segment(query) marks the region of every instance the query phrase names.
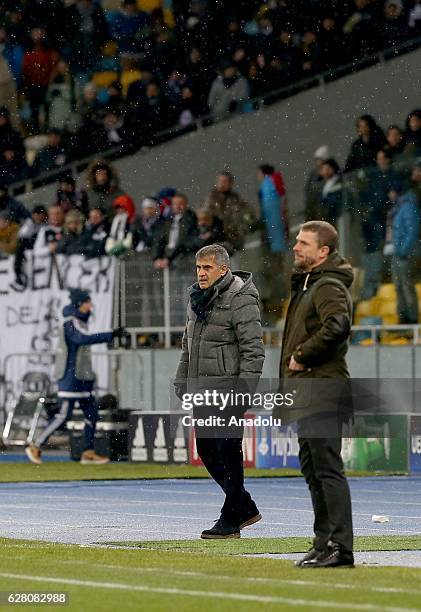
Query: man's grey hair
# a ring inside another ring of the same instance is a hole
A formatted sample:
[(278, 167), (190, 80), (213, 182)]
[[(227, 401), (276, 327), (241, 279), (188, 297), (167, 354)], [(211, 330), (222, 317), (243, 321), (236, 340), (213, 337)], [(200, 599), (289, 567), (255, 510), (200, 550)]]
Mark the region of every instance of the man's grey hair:
[(226, 249), (222, 245), (216, 244), (206, 246), (202, 247), (196, 254), (196, 260), (203, 259), (209, 257), (213, 257), (216, 264), (220, 266), (225, 265), (229, 268), (230, 266), (230, 260), (229, 255)]

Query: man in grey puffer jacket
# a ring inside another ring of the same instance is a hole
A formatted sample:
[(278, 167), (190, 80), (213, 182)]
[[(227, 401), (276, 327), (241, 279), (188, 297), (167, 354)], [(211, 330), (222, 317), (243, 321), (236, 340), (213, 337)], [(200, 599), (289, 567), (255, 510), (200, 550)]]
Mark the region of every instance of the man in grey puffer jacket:
[[(227, 391), (226, 382), (230, 381), (231, 389), (242, 383), (248, 385), (254, 381), (256, 385), (262, 372), (264, 357), (258, 293), (252, 281), (251, 272), (231, 272), (228, 254), (224, 247), (215, 244), (201, 248), (196, 255), (197, 283), (191, 287), (186, 326), (182, 344), (182, 353), (175, 380), (176, 393), (181, 398), (184, 391), (202, 387), (222, 387)], [(261, 520), (261, 516), (249, 493), (244, 488), (244, 479), (242, 445), (243, 428), (236, 428), (234, 437), (216, 427), (196, 436), (197, 451), (212, 478), (221, 486), (226, 496), (220, 518), (211, 529), (202, 532), (201, 537), (206, 539), (240, 537), (240, 529)], [(214, 380), (206, 386), (206, 378)]]

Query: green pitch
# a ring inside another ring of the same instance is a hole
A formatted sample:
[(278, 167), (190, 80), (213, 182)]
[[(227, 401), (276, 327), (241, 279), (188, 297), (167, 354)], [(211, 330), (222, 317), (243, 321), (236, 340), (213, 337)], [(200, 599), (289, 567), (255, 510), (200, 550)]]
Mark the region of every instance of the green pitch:
[[(361, 567), (339, 570), (301, 570), (294, 568), (291, 562), (226, 554), (223, 545), (218, 551), (218, 543), (212, 543), (212, 554), (162, 550), (137, 550), (85, 547), (3, 539), (0, 544), (3, 553), (0, 558), (0, 590), (4, 592), (67, 592), (70, 599), (68, 607), (46, 606), (49, 610), (66, 610), (78, 612), (115, 612), (119, 610), (150, 612), (174, 611), (195, 612), (199, 609), (215, 612), (278, 610), (341, 610), (387, 612), (421, 610), (420, 592), (421, 570), (400, 568)], [(32, 605), (27, 609), (42, 609)], [(309, 542), (302, 541), (298, 548)], [(278, 550), (284, 540), (279, 540)]]
[[(29, 463), (15, 463), (1, 462), (0, 482), (32, 482), (55, 481), (82, 480), (166, 479), (171, 478), (209, 478), (208, 474), (204, 468), (195, 466), (183, 465), (121, 463), (114, 463), (96, 466), (82, 465), (77, 462), (60, 462), (48, 461), (39, 466)], [(300, 470), (292, 469), (245, 469), (245, 477), (284, 477), (301, 476)], [(363, 476), (367, 475), (374, 476), (374, 472), (353, 472), (348, 475)]]

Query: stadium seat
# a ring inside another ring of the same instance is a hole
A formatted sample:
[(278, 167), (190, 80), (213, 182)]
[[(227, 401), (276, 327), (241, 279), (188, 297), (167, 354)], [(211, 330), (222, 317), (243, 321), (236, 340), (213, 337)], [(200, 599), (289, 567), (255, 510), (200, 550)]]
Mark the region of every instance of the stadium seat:
[(119, 76), (117, 72), (111, 71), (105, 71), (103, 72), (96, 72), (92, 75), (91, 80), (95, 85), (99, 89), (106, 89), (110, 86), (112, 82), (118, 80)]

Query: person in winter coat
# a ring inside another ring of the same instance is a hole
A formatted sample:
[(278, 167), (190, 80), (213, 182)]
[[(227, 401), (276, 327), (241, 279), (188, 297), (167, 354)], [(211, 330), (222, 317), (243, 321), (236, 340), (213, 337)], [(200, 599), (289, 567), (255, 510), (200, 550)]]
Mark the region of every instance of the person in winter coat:
[[(258, 292), (252, 281), (251, 272), (231, 272), (228, 252), (220, 245), (210, 245), (199, 250), (196, 255), (197, 282), (189, 290), (190, 297), (187, 312), (187, 321), (182, 342), (182, 351), (175, 379), (175, 392), (181, 400), (185, 390), (194, 388), (212, 377), (217, 385), (227, 381), (230, 386), (234, 381), (257, 382), (261, 375), (264, 359)], [(196, 440), (198, 453), (211, 476), (222, 489), (226, 496), (220, 517), (213, 527), (202, 532), (201, 537), (205, 539), (240, 537), (240, 529), (261, 520), (261, 516), (254, 501), (244, 487), (242, 444), (243, 430), (238, 428), (229, 435), (211, 428), (199, 433), (196, 427)]]
[(345, 172), (347, 172), (375, 164), (377, 151), (384, 148), (387, 143), (383, 132), (371, 115), (363, 115), (358, 118), (356, 125), (358, 137), (353, 143), (345, 165)]
[(56, 373), (58, 384), (59, 412), (34, 441), (26, 447), (26, 454), (32, 463), (41, 464), (41, 448), (48, 441), (49, 437), (71, 417), (76, 400), (85, 415), (85, 449), (81, 456), (81, 464), (104, 464), (109, 462), (108, 458), (97, 454), (94, 450), (94, 439), (96, 424), (98, 417), (98, 410), (94, 392), (95, 375), (92, 369), (90, 346), (95, 344), (111, 342), (113, 338), (121, 335), (121, 330), (90, 334), (88, 332), (88, 323), (93, 307), (89, 292), (76, 288), (70, 290), (70, 303), (63, 310), (64, 321), (61, 331), (56, 357)]
[(386, 235), (386, 243), (384, 249), (384, 255), (391, 255), (392, 278), (395, 285), (397, 296), (397, 311), (400, 324), (418, 324), (418, 301), (415, 286), (416, 258), (419, 246), (420, 230), (420, 213), (415, 192), (411, 190), (404, 192), (403, 184), (396, 184), (389, 193), (389, 200), (394, 204), (388, 215)]
[[(341, 456), (341, 431), (338, 410), (341, 406), (341, 398), (339, 394), (347, 384), (349, 376), (346, 359), (352, 316), (352, 304), (349, 288), (353, 281), (352, 266), (337, 253), (338, 236), (334, 227), (325, 221), (309, 221), (301, 226), (294, 249), (295, 268), (291, 281), (291, 299), (286, 318), (282, 346), (279, 375), (284, 389), (292, 384), (303, 403), (291, 408), (295, 415), (301, 414), (298, 424), (299, 454), (301, 470), (310, 489), (314, 513), (315, 536), (312, 549), (296, 565), (300, 567), (322, 567), (353, 566), (353, 536), (350, 491), (344, 474)], [(336, 409), (327, 423), (330, 427), (324, 428), (323, 413), (332, 399)], [(332, 425), (335, 433), (330, 432)], [(319, 412), (314, 418), (315, 410)]]
[(183, 194), (178, 193), (173, 196), (171, 206), (171, 217), (165, 218), (160, 222), (154, 237), (152, 248), (153, 265), (155, 269), (164, 269), (169, 267), (178, 256), (187, 254), (195, 251), (195, 241), (198, 235), (197, 218), (195, 212), (188, 207), (188, 198)]
[(338, 163), (332, 158), (325, 161), (322, 165), (320, 170), (320, 174), (324, 181), (322, 189), (321, 210), (320, 219), (334, 225), (336, 225), (338, 219), (341, 215), (343, 208), (343, 185), (340, 174), (340, 169)]
[(276, 172), (273, 166), (264, 163), (258, 170), (258, 178), (260, 182), (259, 198), (263, 228), (263, 267), (262, 274), (264, 281), (264, 294), (262, 298), (267, 304), (266, 309), (269, 314), (277, 311), (288, 294), (284, 281), (284, 266), (285, 256), (289, 250), (288, 237), (288, 222), (286, 192), (283, 177), (280, 172)]
[(83, 255), (83, 243), (81, 239), (84, 229), (86, 220), (82, 213), (77, 210), (71, 210), (65, 215), (64, 226), (64, 234), (60, 241), (57, 243), (56, 254), (71, 255)]
[(20, 202), (11, 196), (9, 195), (8, 186), (5, 182), (0, 181), (0, 212), (7, 212), (11, 220), (12, 221), (21, 224), (22, 223), (31, 216), (29, 210)]
[(205, 199), (203, 206), (222, 221), (225, 235), (225, 245), (230, 255), (243, 248), (246, 236), (254, 229), (256, 222), (256, 214), (252, 206), (243, 199), (239, 193), (233, 190), (234, 182), (234, 177), (229, 171), (223, 171), (218, 173), (215, 186), (209, 193)]
[(229, 61), (223, 65), (221, 74), (212, 83), (208, 98), (208, 105), (214, 118), (221, 118), (232, 112), (237, 112), (242, 110), (242, 103), (250, 98), (248, 81), (238, 73), (238, 69), (233, 62)]
[(119, 185), (118, 176), (113, 167), (108, 162), (100, 160), (96, 160), (90, 164), (87, 170), (88, 194), (89, 208), (102, 207), (110, 218), (113, 214), (113, 209), (112, 204), (115, 198), (124, 194)]
[(133, 245), (133, 235), (131, 229), (131, 225), (135, 215), (135, 204), (131, 197), (124, 193), (113, 200), (113, 208), (116, 213), (112, 222), (110, 232), (105, 244), (105, 254), (117, 256), (123, 255), (126, 251), (131, 249)]

